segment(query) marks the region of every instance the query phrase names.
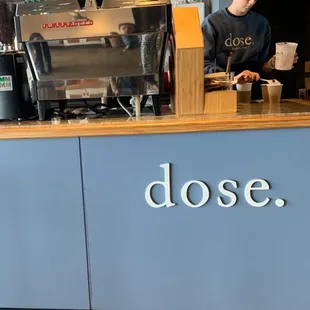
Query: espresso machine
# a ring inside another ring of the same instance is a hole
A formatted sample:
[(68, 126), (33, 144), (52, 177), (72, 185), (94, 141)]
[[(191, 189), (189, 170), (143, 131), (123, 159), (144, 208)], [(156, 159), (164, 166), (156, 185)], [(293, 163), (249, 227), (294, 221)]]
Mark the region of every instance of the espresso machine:
[(69, 102), (81, 101), (88, 105), (91, 100), (97, 98), (103, 102), (108, 98), (117, 97), (120, 104), (122, 97), (134, 96), (137, 104), (135, 113), (140, 113), (140, 103), (139, 98), (146, 98), (152, 96), (155, 115), (160, 113), (160, 102), (159, 98), (163, 89), (163, 82), (164, 60), (166, 52), (168, 39), (172, 29), (171, 12), (171, 6), (168, 0), (88, 0), (84, 1), (72, 0), (48, 0), (37, 2), (17, 4), (15, 19), (15, 24), (17, 40), (23, 46), (28, 62), (28, 80), (33, 103), (37, 105), (40, 121), (49, 118), (50, 102), (58, 102), (60, 110), (64, 110)]

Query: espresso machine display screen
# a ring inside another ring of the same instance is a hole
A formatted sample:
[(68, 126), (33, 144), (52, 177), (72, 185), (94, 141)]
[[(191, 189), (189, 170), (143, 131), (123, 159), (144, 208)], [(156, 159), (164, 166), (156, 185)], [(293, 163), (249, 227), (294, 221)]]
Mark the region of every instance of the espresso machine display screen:
[(48, 0), (39, 2), (17, 4), (15, 24), (18, 41), (23, 44), (29, 64), (28, 78), (33, 100), (38, 103), (40, 118), (44, 120), (49, 101), (55, 101), (91, 98), (100, 98), (145, 95), (159, 95), (161, 90), (164, 60), (167, 44), (167, 40), (171, 31), (171, 7), (169, 2), (163, 0), (147, 1), (131, 1), (109, 0), (97, 2), (93, 0), (79, 1)]

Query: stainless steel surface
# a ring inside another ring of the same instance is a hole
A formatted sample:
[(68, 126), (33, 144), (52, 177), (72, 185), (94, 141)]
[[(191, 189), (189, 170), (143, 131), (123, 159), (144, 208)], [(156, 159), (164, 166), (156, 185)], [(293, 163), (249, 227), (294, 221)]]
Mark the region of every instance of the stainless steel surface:
[(51, 100), (92, 98), (132, 96), (136, 95), (153, 94), (159, 94), (158, 83), (159, 75), (153, 75), (147, 77), (155, 82), (150, 84), (145, 77), (141, 76), (120, 77), (91, 79), (68, 80), (48, 81), (40, 81), (36, 82), (37, 100)]
[(19, 16), (26, 15), (45, 14), (65, 12), (71, 12), (76, 10), (80, 10), (80, 6), (78, 2), (79, 1), (71, 0), (67, 1), (61, 0), (48, 0), (44, 1), (27, 3), (19, 3), (16, 9), (16, 15)]
[(156, 5), (152, 7), (125, 8), (117, 9), (99, 9), (91, 11), (75, 11), (54, 13), (44, 14), (35, 12), (33, 15), (20, 15), (18, 18), (18, 28), (20, 41), (25, 42), (30, 41), (32, 33), (40, 33), (45, 40), (55, 40), (81, 38), (101, 37), (108, 36), (112, 33), (117, 35), (121, 35), (121, 25), (127, 23), (131, 24), (135, 27), (131, 30), (137, 34), (162, 31), (167, 31), (167, 7), (164, 5)]
[(101, 7), (102, 8), (113, 8), (130, 7), (149, 6), (163, 4), (167, 4), (167, 1), (163, 0), (140, 0), (134, 1), (136, 0), (103, 0)]
[[(72, 97), (76, 98), (77, 94), (84, 94), (83, 97), (88, 97), (87, 93), (91, 92), (92, 96), (119, 96), (143, 94), (157, 94), (159, 90), (158, 86), (162, 51), (161, 47), (165, 44), (163, 35), (155, 33), (136, 36), (120, 36), (104, 38), (91, 38), (72, 40), (41, 42), (27, 42), (26, 49), (34, 74), (34, 78), (37, 82), (39, 100), (47, 100), (48, 95), (53, 97), (50, 99), (69, 99)], [(53, 92), (52, 90), (55, 86), (65, 88), (67, 92)], [(42, 92), (38, 90), (48, 86), (51, 90)], [(46, 47), (47, 51), (43, 48)]]
[[(24, 43), (29, 64), (28, 77), (34, 100), (46, 100), (91, 98), (153, 94), (157, 94), (161, 91), (159, 85), (163, 70), (163, 65), (171, 22), (170, 3), (162, 0), (148, 1), (104, 1), (103, 8), (97, 8), (97, 3), (87, 0), (85, 9), (81, 9), (77, 1), (68, 1), (66, 5), (61, 5), (64, 0), (48, 0), (48, 2), (32, 3), (17, 5), (16, 27), (18, 40)], [(119, 7), (110, 9), (111, 5)]]
[[(125, 76), (131, 76), (155, 74), (159, 71), (159, 63), (161, 52), (159, 48), (163, 43), (164, 38), (159, 36), (153, 39), (158, 41), (158, 48), (148, 49), (147, 42), (147, 38), (153, 44), (151, 35), (142, 35), (141, 37), (135, 36), (128, 37), (108, 38), (68, 40), (64, 42), (56, 42), (52, 41), (45, 43), (46, 49), (50, 54), (50, 59), (48, 59), (50, 63), (50, 69), (43, 63), (47, 61), (48, 53), (44, 51), (44, 43), (39, 42), (26, 44), (27, 51), (31, 60), (32, 66), (35, 70), (37, 80), (48, 80), (71, 79), (102, 77)], [(113, 40), (117, 41), (117, 47), (111, 47), (110, 43)], [(128, 48), (124, 43), (135, 44)]]

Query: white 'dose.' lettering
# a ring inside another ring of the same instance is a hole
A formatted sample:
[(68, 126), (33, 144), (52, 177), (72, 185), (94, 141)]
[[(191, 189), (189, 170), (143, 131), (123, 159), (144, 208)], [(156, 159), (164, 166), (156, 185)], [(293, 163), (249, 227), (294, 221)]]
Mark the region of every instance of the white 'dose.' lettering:
[[(154, 207), (152, 208), (172, 207), (177, 204), (172, 201), (171, 184), (171, 178), (170, 163), (166, 163), (159, 166), (164, 169), (164, 181), (153, 181), (146, 187), (145, 194), (145, 199), (149, 206)], [(211, 195), (211, 190), (207, 184), (198, 180), (190, 180), (183, 185), (180, 192), (181, 199), (186, 206), (193, 208), (198, 208), (204, 206), (209, 202)], [(256, 191), (268, 191), (270, 187), (269, 183), (263, 179), (257, 178), (247, 182), (244, 189), (244, 198), (248, 205), (255, 207), (264, 207), (268, 205), (272, 198), (267, 197), (261, 201), (256, 201), (253, 197), (253, 193)], [(229, 208), (235, 206), (238, 200), (238, 195), (227, 187), (238, 189), (238, 182), (230, 179), (219, 181), (218, 190), (221, 195), (217, 197), (217, 204), (221, 207)], [(202, 193), (200, 201), (196, 203), (194, 203), (190, 200), (189, 193), (190, 186), (199, 186)], [(164, 201), (160, 202), (156, 202), (153, 197), (152, 193), (154, 186), (161, 186), (164, 190)], [(283, 207), (285, 204), (285, 200), (280, 198), (275, 200), (276, 207)]]
[(252, 44), (254, 44), (251, 37), (233, 37), (232, 33), (230, 33), (228, 38), (225, 41), (225, 46), (228, 47), (236, 48), (249, 46)]

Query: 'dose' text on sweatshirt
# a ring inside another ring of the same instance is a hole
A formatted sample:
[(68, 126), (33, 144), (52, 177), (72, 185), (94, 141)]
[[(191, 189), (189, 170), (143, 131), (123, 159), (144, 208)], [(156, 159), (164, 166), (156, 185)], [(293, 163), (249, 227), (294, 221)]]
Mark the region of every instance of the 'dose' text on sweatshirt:
[(268, 59), (268, 55), (270, 44), (271, 31), (268, 21), (262, 16), (254, 12), (250, 11), (244, 16), (237, 16), (233, 15), (225, 8), (207, 16), (202, 24), (202, 29), (204, 38), (205, 60), (205, 73), (212, 73), (220, 71), (225, 71), (229, 54), (233, 53), (231, 70), (239, 73), (244, 70), (249, 70), (259, 72), (264, 64)]

